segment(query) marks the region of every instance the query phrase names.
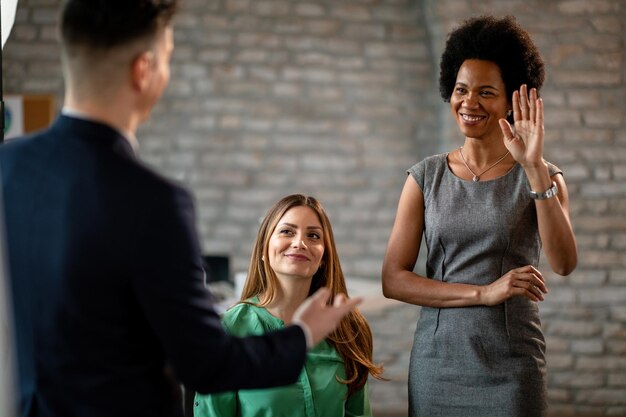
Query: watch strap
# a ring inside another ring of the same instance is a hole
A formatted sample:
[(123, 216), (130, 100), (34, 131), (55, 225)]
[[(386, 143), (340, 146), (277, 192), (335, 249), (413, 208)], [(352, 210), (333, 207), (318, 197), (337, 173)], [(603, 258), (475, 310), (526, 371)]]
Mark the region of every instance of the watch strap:
[(537, 193), (537, 192), (531, 190), (530, 193), (531, 198), (537, 200), (543, 200), (551, 198), (557, 195), (558, 193), (558, 188), (556, 182), (552, 181), (552, 186), (545, 191), (541, 193)]

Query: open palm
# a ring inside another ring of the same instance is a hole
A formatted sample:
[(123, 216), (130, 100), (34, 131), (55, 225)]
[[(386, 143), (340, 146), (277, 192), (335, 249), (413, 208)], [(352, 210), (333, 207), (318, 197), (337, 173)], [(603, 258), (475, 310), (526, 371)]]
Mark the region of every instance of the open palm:
[(536, 166), (542, 163), (543, 155), (544, 131), (544, 125), (543, 104), (542, 100), (537, 98), (537, 92), (535, 88), (532, 88), (529, 96), (526, 85), (522, 85), (519, 91), (514, 91), (512, 99), (514, 119), (514, 128), (504, 119), (498, 120), (504, 136), (504, 144), (515, 160), (523, 166)]

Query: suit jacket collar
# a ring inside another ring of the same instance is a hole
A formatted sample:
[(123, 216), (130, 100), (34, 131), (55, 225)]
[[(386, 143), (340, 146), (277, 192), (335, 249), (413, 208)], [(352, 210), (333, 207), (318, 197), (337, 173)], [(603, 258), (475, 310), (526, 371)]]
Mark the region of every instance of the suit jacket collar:
[(61, 114), (57, 119), (52, 126), (51, 129), (60, 133), (64, 136), (83, 141), (87, 141), (93, 144), (100, 145), (131, 157), (135, 157), (134, 151), (128, 139), (123, 136), (119, 131), (106, 124), (99, 122)]

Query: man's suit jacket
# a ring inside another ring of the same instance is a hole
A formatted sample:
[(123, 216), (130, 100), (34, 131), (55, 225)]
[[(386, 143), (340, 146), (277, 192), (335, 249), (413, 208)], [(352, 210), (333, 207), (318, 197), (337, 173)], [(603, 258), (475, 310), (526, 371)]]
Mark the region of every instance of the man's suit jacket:
[(264, 337), (238, 339), (225, 334), (204, 284), (201, 253), (195, 229), (192, 199), (188, 192), (142, 165), (135, 157), (128, 141), (112, 128), (102, 124), (61, 115), (50, 129), (30, 137), (14, 140), (0, 146), (0, 162), (5, 206), (6, 232), (13, 299), (22, 416), (156, 416), (177, 414), (181, 407), (164, 370), (167, 362), (187, 388), (201, 393), (288, 384), (296, 381), (304, 361), (306, 350), (305, 334), (297, 325)]

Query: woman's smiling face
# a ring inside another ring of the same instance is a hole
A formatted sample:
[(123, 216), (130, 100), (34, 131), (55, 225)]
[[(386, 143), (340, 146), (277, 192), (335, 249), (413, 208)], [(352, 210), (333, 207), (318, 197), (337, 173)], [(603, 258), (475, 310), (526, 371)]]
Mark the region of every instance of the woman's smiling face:
[(503, 136), (497, 120), (506, 117), (506, 113), (510, 108), (509, 100), (507, 96), (505, 85), (502, 79), (499, 67), (494, 63), (490, 61), (474, 59), (467, 59), (461, 66), (458, 72), (454, 89), (450, 101), (451, 111), (462, 133), (469, 138), (483, 139), (495, 136)]
[(324, 252), (324, 232), (320, 221), (315, 211), (307, 206), (297, 206), (288, 210), (279, 221), (269, 240), (268, 247), (268, 254), (270, 266), (278, 277), (293, 277), (312, 278), (319, 268)]

